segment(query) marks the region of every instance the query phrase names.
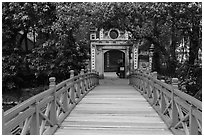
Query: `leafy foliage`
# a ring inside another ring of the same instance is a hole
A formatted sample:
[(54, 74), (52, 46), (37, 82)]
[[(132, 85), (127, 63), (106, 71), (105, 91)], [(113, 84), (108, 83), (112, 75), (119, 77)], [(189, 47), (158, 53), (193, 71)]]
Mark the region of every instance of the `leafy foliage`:
[[(12, 89), (19, 86), (12, 78), (20, 78), (23, 84), (20, 84), (25, 86), (25, 81), (38, 85), (46, 83), (49, 76), (56, 76), (59, 81), (68, 77), (70, 69), (75, 69), (76, 72), (85, 67), (85, 60), (89, 58), (89, 42), (88, 29), (93, 26), (99, 28), (109, 29), (113, 27), (129, 31), (132, 35), (132, 39), (136, 39), (148, 44), (154, 44), (155, 48), (153, 69), (164, 75), (174, 77), (179, 77), (181, 81), (181, 85), (185, 85), (187, 92), (192, 95), (202, 88), (200, 77), (196, 73), (200, 73), (201, 64), (197, 67), (195, 62), (198, 60), (198, 51), (202, 49), (201, 43), (202, 29), (201, 21), (202, 17), (202, 6), (200, 2), (179, 2), (175, 3), (169, 2), (156, 2), (152, 3), (146, 2), (139, 2), (135, 3), (127, 2), (75, 2), (58, 3), (40, 2), (20, 2), (4, 2), (2, 5), (2, 25), (3, 47), (3, 90), (8, 89)], [(35, 48), (31, 51), (23, 51), (21, 47), (22, 40), (27, 38), (28, 33), (36, 33)], [(179, 47), (184, 47), (189, 52), (178, 52)], [(197, 87), (196, 91), (190, 89), (192, 81)], [(20, 39), (16, 39), (19, 31), (24, 31)], [(181, 54), (183, 58), (181, 63), (179, 57)], [(27, 74), (27, 79), (24, 78)]]
[[(179, 81), (179, 86), (181, 90), (193, 96), (195, 96), (201, 89), (202, 91), (202, 68), (198, 64), (191, 66), (190, 65), (186, 63), (187, 64), (182, 65), (178, 71), (177, 69), (179, 79), (180, 83)], [(197, 96), (198, 99), (201, 100), (202, 100), (202, 97), (201, 96)]]
[[(74, 31), (77, 31), (77, 21), (72, 21), (73, 27), (71, 24), (67, 24), (67, 20), (60, 20), (65, 18), (60, 13), (61, 7), (59, 10), (58, 6), (64, 4), (60, 3), (21, 3), (11, 2), (9, 3), (3, 3), (3, 71), (3, 92), (21, 89), (21, 88), (28, 87), (38, 86), (42, 84), (48, 84), (48, 78), (51, 76), (56, 76), (57, 80), (60, 81), (69, 77), (69, 73), (70, 69), (74, 69), (78, 71), (85, 66), (84, 60), (88, 58), (87, 54), (88, 50), (87, 41), (83, 40), (77, 43), (74, 37)], [(31, 51), (24, 51), (21, 46), (22, 40), (27, 38), (27, 33), (37, 33), (36, 38), (35, 48)], [(16, 37), (20, 30), (24, 32), (20, 40)], [(75, 17), (79, 15), (74, 14)], [(70, 17), (66, 15), (68, 19)]]

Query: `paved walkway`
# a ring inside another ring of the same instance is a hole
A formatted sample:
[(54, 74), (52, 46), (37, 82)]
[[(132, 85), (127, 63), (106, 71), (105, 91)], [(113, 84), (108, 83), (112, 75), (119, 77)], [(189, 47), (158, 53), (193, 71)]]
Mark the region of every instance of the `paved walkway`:
[(106, 134), (113, 135), (131, 134), (160, 135), (168, 135), (172, 134), (167, 128), (165, 124), (160, 118), (153, 108), (149, 105), (139, 92), (138, 92), (132, 87), (128, 85), (128, 79), (121, 79), (114, 77), (108, 77), (104, 80), (100, 80), (100, 86), (96, 87), (93, 91), (90, 91), (88, 95), (83, 99), (81, 101), (64, 121), (59, 129), (54, 133), (57, 135), (64, 135), (73, 134), (78, 135), (89, 134), (89, 135), (93, 134), (108, 135)]

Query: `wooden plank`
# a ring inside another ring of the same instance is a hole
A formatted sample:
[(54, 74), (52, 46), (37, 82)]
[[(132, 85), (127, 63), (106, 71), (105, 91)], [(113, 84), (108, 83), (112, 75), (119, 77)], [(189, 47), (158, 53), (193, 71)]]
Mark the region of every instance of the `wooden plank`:
[(64, 127), (108, 127), (106, 128), (111, 127), (119, 127), (117, 128), (122, 127), (120, 128), (125, 127), (129, 127), (142, 128), (140, 129), (145, 128), (143, 129), (150, 128), (154, 129), (160, 128), (158, 129), (163, 128), (167, 128), (165, 127), (167, 126), (162, 123), (154, 122), (156, 123), (141, 123), (135, 124), (135, 122), (120, 122), (122, 121), (112, 122), (107, 121), (105, 122), (95, 121), (89, 122), (91, 121), (82, 121), (78, 122), (72, 121), (64, 121), (61, 126)]
[(85, 134), (100, 134), (104, 135), (109, 134), (144, 134), (149, 135), (156, 134), (154, 135), (161, 134), (168, 135), (172, 134), (168, 129), (168, 128), (148, 102), (143, 98), (141, 94), (132, 87), (128, 85), (128, 80), (124, 79), (108, 79), (100, 81), (100, 86), (97, 87), (84, 97), (65, 120), (62, 123), (60, 127), (55, 134), (57, 135), (76, 134), (80, 135)]
[(66, 120), (63, 121), (76, 121), (74, 122), (81, 121), (91, 121), (91, 122), (93, 121), (106, 122), (110, 121), (115, 122), (119, 121), (122, 122), (134, 122), (135, 120), (135, 123), (147, 123), (148, 120), (148, 123), (152, 123), (159, 122), (157, 123), (162, 123), (164, 122), (159, 119), (161, 118), (155, 117), (137, 117), (123, 116), (117, 117), (109, 116), (111, 117), (106, 116), (102, 117), (98, 116), (100, 117), (94, 117), (90, 116), (92, 117), (88, 116), (90, 117), (70, 117)]
[(171, 132), (165, 129), (145, 129), (129, 128), (75, 128), (65, 127), (62, 129), (58, 129), (58, 132), (54, 135), (64, 135), (68, 134), (73, 135), (77, 134), (80, 135), (102, 135), (116, 135), (127, 134), (131, 134), (135, 135), (136, 134), (152, 135), (171, 135)]

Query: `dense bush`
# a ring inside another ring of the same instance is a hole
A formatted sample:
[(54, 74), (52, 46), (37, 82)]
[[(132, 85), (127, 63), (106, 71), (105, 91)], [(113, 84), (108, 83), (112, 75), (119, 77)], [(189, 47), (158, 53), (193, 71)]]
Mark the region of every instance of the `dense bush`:
[[(190, 66), (191, 65), (185, 64), (181, 66), (180, 69), (177, 70), (177, 72), (179, 80), (179, 85), (180, 89), (188, 94), (192, 95), (190, 96), (194, 96), (201, 90), (202, 92), (202, 69), (200, 65), (198, 64)], [(196, 97), (199, 98), (201, 101), (202, 97), (201, 97)]]

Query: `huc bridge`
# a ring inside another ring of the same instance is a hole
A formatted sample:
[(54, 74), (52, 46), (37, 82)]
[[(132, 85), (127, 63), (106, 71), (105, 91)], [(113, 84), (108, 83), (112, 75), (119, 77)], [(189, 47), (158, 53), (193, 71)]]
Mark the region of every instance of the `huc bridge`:
[(2, 113), (2, 130), (3, 134), (39, 134), (43, 135), (50, 134), (61, 135), (72, 134), (152, 134), (202, 134), (202, 103), (198, 100), (178, 90), (176, 77), (172, 81), (172, 85), (169, 85), (157, 79), (157, 72), (147, 73), (137, 70), (129, 74), (129, 79), (123, 79), (107, 77), (104, 79), (99, 80), (98, 72), (88, 72), (84, 74), (84, 70), (82, 70), (79, 76), (73, 76), (74, 72), (71, 70), (71, 78), (56, 85), (54, 76), (50, 78), (50, 84), (49, 89), (41, 93)]
[[(64, 81), (58, 84), (55, 83), (55, 78), (51, 76), (49, 89), (41, 93), (2, 113), (2, 130), (3, 134), (63, 134), (61, 135), (70, 134), (152, 134), (202, 134), (202, 102), (178, 90), (178, 78), (172, 78), (172, 85), (167, 84), (162, 80), (157, 80), (157, 73), (152, 71), (153, 49), (155, 45), (149, 45), (139, 40), (129, 40), (129, 32), (119, 30), (115, 28), (109, 30), (90, 28), (90, 42), (91, 56), (90, 65), (85, 74), (83, 68), (78, 76), (74, 76), (74, 72), (70, 70), (70, 79)], [(121, 78), (107, 76), (104, 74), (115, 74), (118, 68), (117, 63), (120, 63)]]

